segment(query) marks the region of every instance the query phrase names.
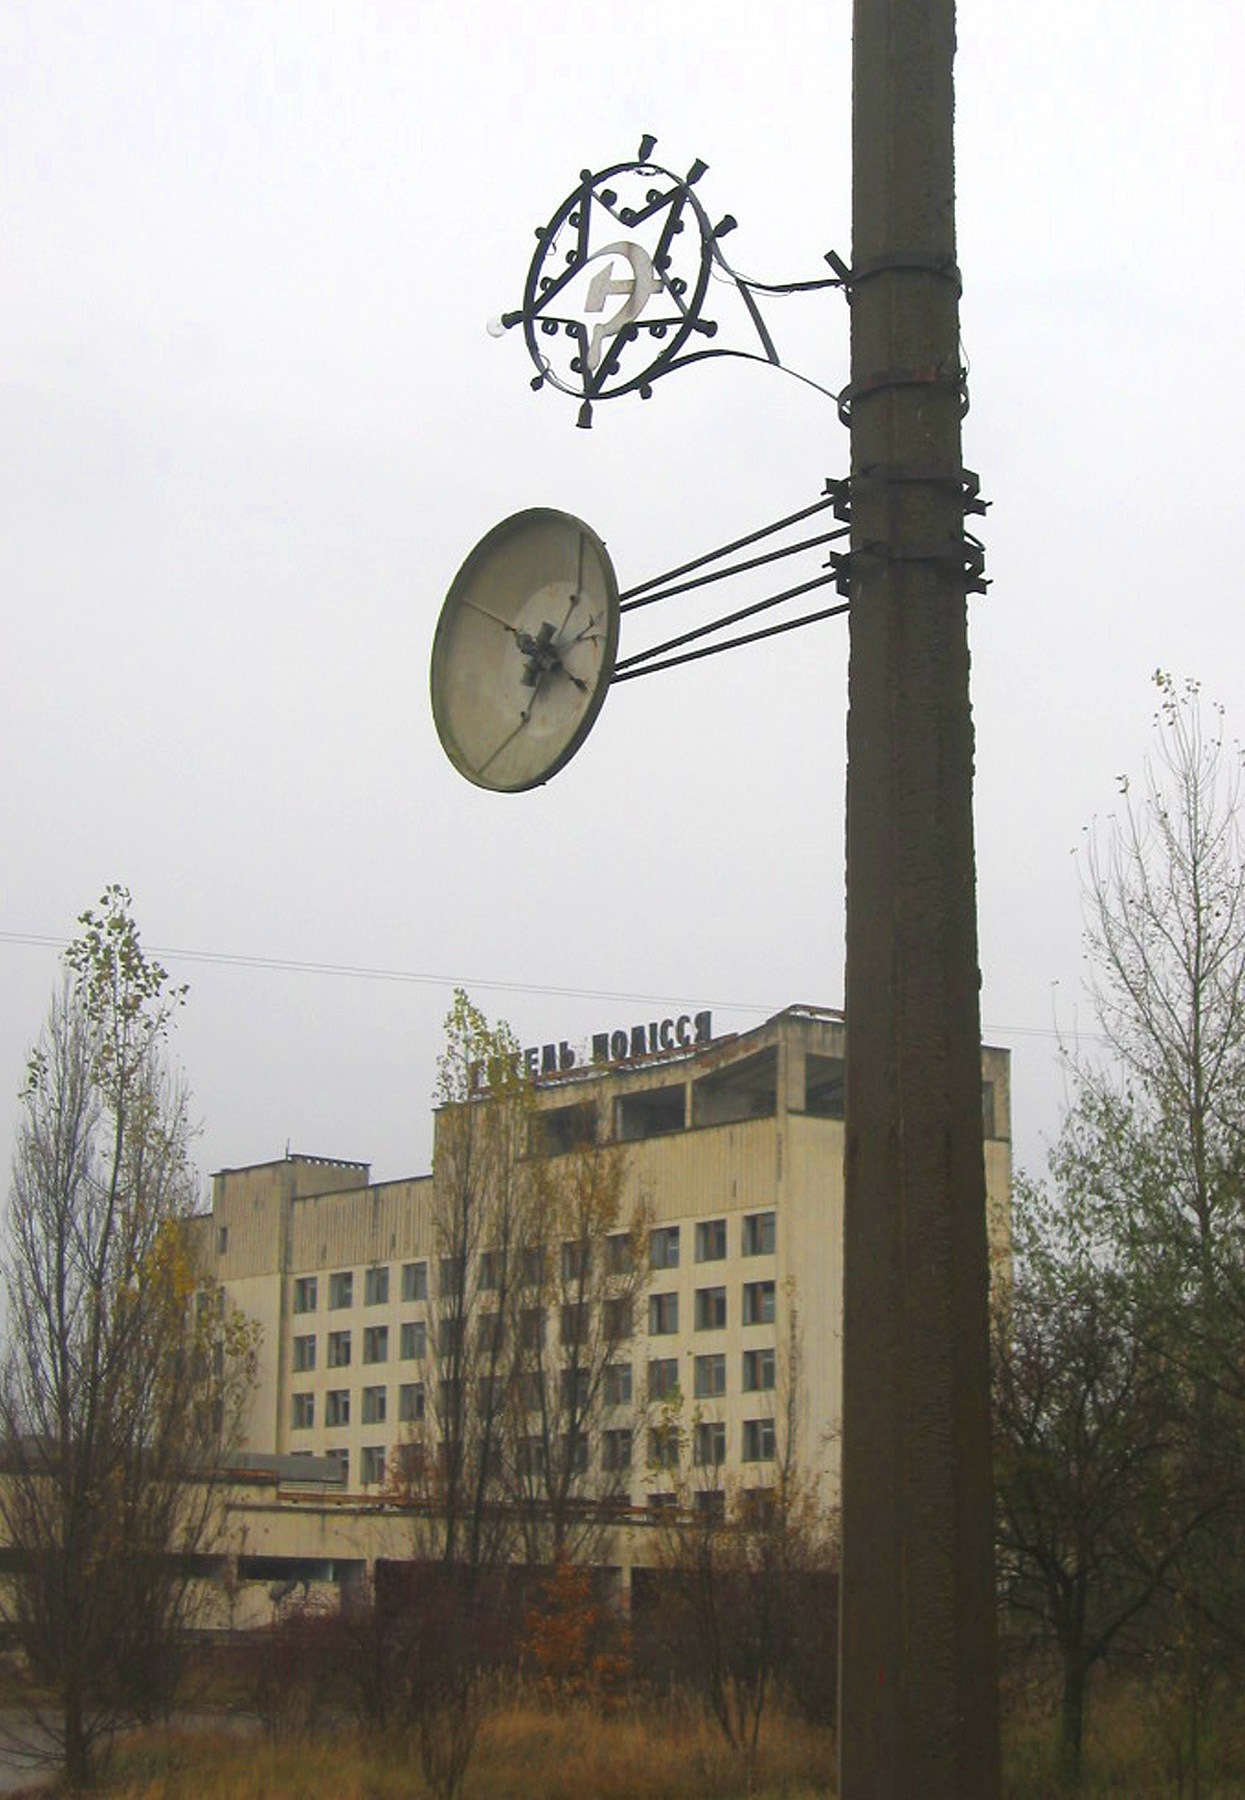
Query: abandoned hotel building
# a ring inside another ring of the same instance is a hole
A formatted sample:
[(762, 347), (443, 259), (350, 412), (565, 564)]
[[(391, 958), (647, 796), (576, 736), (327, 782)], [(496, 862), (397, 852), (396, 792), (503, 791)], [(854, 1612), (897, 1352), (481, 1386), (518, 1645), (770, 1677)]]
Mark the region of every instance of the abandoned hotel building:
[[(622, 1147), (623, 1216), (642, 1206), (645, 1236), (626, 1326), (610, 1349), (608, 1377), (578, 1453), (581, 1496), (609, 1496), (614, 1537), (599, 1553), (620, 1566), (645, 1560), (644, 1527), (680, 1480), (693, 1481), (702, 1499), (773, 1480), (785, 1359), (798, 1318), (799, 1383), (790, 1387), (802, 1457), (835, 1486), (840, 1389), (844, 1027), (841, 1013), (794, 1005), (746, 1033), (713, 1038), (708, 1013), (600, 1035), (582, 1058), (563, 1044), (530, 1052), (532, 1117), (545, 1155), (589, 1134)], [(402, 1448), (435, 1431), (437, 1289), (445, 1277), (430, 1175), (372, 1184), (367, 1164), (290, 1154), (279, 1160), (214, 1175), (211, 1213), (197, 1222), (203, 1261), (233, 1303), (263, 1328), (260, 1367), (239, 1464), (250, 1471), (231, 1510), (230, 1533), (252, 1580), (281, 1574), (338, 1582), (382, 1556), (412, 1554), (388, 1504)], [(1007, 1258), (1010, 1187), (1009, 1053), (989, 1046), (982, 1051), (983, 1123), (991, 1253), (996, 1265)], [(556, 1303), (548, 1335), (551, 1365), (559, 1359)], [(653, 1397), (663, 1402), (667, 1448), (654, 1424)], [(669, 1435), (670, 1396), (681, 1406), (682, 1429)]]

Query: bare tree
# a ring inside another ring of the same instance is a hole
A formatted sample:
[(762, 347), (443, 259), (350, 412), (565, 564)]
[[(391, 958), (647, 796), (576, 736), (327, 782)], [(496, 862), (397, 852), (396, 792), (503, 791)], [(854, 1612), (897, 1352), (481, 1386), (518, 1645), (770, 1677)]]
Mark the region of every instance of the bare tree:
[(510, 1478), (530, 1563), (556, 1563), (588, 1555), (608, 1521), (610, 1503), (629, 1493), (640, 1442), (645, 1400), (631, 1363), (633, 1334), (647, 1281), (645, 1262), (650, 1217), (642, 1200), (626, 1205), (626, 1154), (617, 1146), (599, 1144), (595, 1131), (588, 1131), (558, 1154), (541, 1154), (531, 1160), (531, 1200), (522, 1255), (520, 1301), (512, 1393)]
[[(838, 1557), (837, 1521), (822, 1501), (817, 1474), (804, 1457), (799, 1438), (802, 1387), (798, 1311), (792, 1299), (765, 1447), (770, 1478), (751, 1487), (716, 1486), (720, 1474), (712, 1459), (701, 1463), (701, 1479), (683, 1483), (678, 1511), (665, 1527), (661, 1571), (667, 1647), (676, 1672), (691, 1683), (744, 1767), (750, 1789), (755, 1780), (761, 1722), (775, 1692), (784, 1688), (813, 1710), (824, 1711), (824, 1701), (812, 1705), (807, 1665), (812, 1660), (833, 1667)], [(692, 1438), (715, 1422), (697, 1413), (692, 1418)], [(810, 1626), (815, 1616), (821, 1628), (812, 1644)]]
[(1083, 869), (1089, 989), (1107, 1054), (1071, 1053), (1072, 1099), (1051, 1161), (1052, 1189), (1030, 1182), (1017, 1187), (1017, 1284), (995, 1332), (995, 1395), (1002, 1560), (1010, 1568), (1012, 1604), (1029, 1610), (1058, 1645), (1063, 1670), (1062, 1751), (1066, 1774), (1078, 1772), (1087, 1670), (1124, 1638), (1146, 1633), (1152, 1654), (1175, 1616), (1186, 1638), (1208, 1633), (1184, 1666), (1212, 1666), (1240, 1627), (1245, 1519), (1245, 847), (1240, 825), (1242, 754), (1227, 743), (1221, 710), (1207, 711), (1194, 684), (1179, 685), (1160, 671), (1154, 748), (1139, 784), (1120, 778), (1120, 807), (1091, 831)]
[(1163, 1301), (1164, 1333), (1181, 1326), (1189, 1346), (1197, 1345), (1202, 1377), (1245, 1397), (1239, 1343), (1245, 1315), (1245, 1107), (1245, 845), (1241, 825), (1242, 752), (1227, 744), (1220, 708), (1207, 719), (1196, 684), (1178, 685), (1159, 672), (1156, 747), (1138, 791), (1121, 777), (1121, 810), (1090, 836), (1085, 875), (1086, 935), (1091, 995), (1112, 1056), (1106, 1063), (1074, 1059), (1077, 1092), (1117, 1122), (1126, 1155), (1102, 1166), (1099, 1202), (1112, 1211), (1137, 1273), (1153, 1278), (1152, 1301)]
[(66, 977), (29, 1064), (11, 1183), (3, 1257), (7, 1315), (0, 1400), (0, 1515), (12, 1558), (0, 1606), (40, 1688), (52, 1698), (47, 1724), (75, 1791), (91, 1781), (100, 1747), (118, 1723), (166, 1703), (189, 1598), (189, 1560), (209, 1538), (218, 1511), (213, 1475), (237, 1427), (254, 1376), (254, 1332), (198, 1279), (187, 1226), (195, 1205), (186, 1091), (166, 1062), (165, 1039), (184, 994), (142, 950), (126, 890), (113, 886), (80, 920), (81, 932), (66, 954)]

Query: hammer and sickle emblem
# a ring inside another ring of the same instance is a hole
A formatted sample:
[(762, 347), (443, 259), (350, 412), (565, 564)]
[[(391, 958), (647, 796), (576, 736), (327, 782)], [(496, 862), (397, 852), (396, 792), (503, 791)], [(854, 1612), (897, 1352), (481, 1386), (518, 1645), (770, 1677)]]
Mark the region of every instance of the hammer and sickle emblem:
[(612, 260), (594, 274), (588, 289), (585, 312), (603, 313), (608, 297), (626, 296), (621, 306), (608, 318), (594, 326), (587, 352), (587, 367), (594, 372), (602, 360), (606, 339), (616, 334), (640, 315), (651, 297), (661, 290), (662, 283), (647, 252), (637, 244), (621, 241), (604, 248), (586, 260), (591, 262), (606, 258), (623, 257), (631, 273), (616, 279)]

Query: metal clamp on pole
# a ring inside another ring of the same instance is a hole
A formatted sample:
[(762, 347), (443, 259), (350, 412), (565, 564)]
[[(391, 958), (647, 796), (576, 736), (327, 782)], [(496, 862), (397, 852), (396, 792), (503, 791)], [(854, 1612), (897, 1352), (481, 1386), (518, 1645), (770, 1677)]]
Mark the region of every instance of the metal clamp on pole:
[[(916, 564), (941, 567), (962, 575), (965, 593), (985, 593), (990, 583), (984, 574), (985, 562), (985, 546), (972, 534), (965, 532), (961, 542), (930, 545), (918, 544), (903, 551), (891, 551), (882, 542), (869, 542), (858, 551), (831, 557), (837, 575), (841, 566), (846, 565), (849, 583), (852, 565), (864, 559), (892, 564)], [(839, 592), (850, 591), (840, 585)]]
[(966, 368), (960, 366), (952, 370), (937, 368), (897, 368), (881, 371), (850, 383), (835, 397), (841, 423), (850, 427), (854, 401), (883, 391), (909, 387), (953, 386), (960, 397), (960, 417), (967, 415), (969, 404)]

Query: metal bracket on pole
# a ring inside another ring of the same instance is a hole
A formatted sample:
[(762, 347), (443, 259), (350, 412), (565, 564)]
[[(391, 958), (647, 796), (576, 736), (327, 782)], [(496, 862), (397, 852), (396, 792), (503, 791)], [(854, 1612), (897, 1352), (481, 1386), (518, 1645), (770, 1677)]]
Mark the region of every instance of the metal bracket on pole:
[(930, 369), (898, 368), (881, 371), (848, 384), (836, 395), (839, 417), (843, 424), (850, 427), (853, 406), (856, 400), (884, 391), (907, 387), (953, 386), (959, 394), (961, 418), (967, 414), (969, 407), (966, 367), (960, 366), (953, 369), (934, 368)]
[(870, 258), (850, 268), (833, 252), (827, 254), (826, 260), (835, 271), (850, 305), (854, 290), (866, 281), (880, 274), (899, 271), (929, 274), (952, 283), (958, 296), (962, 291), (962, 279), (957, 263), (943, 252), (897, 251)]

